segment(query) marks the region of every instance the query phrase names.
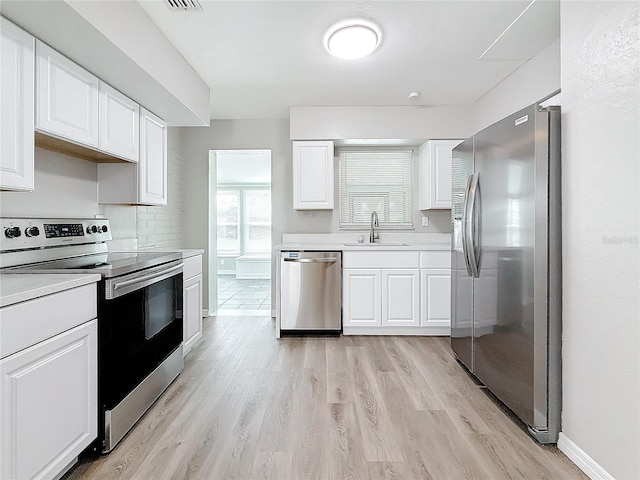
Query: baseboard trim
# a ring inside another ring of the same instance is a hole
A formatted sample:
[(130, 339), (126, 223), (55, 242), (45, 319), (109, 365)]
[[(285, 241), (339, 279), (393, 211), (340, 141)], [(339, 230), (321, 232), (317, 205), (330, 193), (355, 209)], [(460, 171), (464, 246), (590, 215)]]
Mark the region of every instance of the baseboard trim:
[(450, 336), (450, 326), (445, 326), (433, 327), (407, 326), (403, 327), (399, 326), (387, 326), (383, 327), (379, 326), (343, 326), (343, 335), (398, 335), (421, 336)]
[(613, 476), (611, 475), (577, 445), (560, 431), (557, 444), (558, 448), (592, 480), (615, 480)]

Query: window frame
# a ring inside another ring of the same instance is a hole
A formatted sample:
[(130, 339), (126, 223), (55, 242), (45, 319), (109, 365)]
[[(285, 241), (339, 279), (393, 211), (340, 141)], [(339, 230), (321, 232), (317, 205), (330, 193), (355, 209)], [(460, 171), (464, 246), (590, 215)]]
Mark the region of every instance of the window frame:
[[(242, 200), (241, 189), (237, 188), (218, 188), (216, 192), (216, 238), (217, 246), (216, 244), (217, 253), (227, 256), (242, 255), (241, 220)], [(221, 223), (217, 213), (218, 196), (222, 193), (227, 195), (232, 194), (237, 198), (237, 215), (238, 221), (235, 223), (228, 223), (230, 222)], [(237, 250), (221, 249), (217, 234), (219, 226), (237, 226)]]

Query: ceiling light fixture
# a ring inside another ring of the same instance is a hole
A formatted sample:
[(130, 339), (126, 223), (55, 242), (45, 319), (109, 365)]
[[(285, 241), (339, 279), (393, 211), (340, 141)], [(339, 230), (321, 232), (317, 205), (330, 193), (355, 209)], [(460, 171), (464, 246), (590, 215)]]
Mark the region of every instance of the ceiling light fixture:
[(338, 58), (345, 59), (355, 59), (363, 57), (370, 54), (379, 46), (381, 38), (381, 33), (379, 28), (373, 23), (363, 20), (346, 20), (331, 27), (324, 36), (324, 43), (325, 47), (330, 54)]

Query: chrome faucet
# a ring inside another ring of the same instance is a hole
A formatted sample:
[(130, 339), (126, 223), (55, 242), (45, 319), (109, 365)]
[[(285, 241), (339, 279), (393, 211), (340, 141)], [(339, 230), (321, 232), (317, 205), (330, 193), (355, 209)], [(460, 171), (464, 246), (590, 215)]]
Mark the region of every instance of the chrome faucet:
[(369, 240), (370, 243), (374, 243), (379, 237), (378, 233), (376, 232), (375, 232), (374, 228), (379, 226), (377, 211), (373, 211), (371, 215), (371, 222)]

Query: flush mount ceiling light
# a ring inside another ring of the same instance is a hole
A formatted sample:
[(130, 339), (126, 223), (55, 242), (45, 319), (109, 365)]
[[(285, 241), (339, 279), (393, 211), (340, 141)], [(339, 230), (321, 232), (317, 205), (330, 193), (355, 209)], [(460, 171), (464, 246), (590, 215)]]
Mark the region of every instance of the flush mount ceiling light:
[(378, 27), (372, 23), (362, 20), (348, 20), (339, 23), (330, 28), (324, 36), (324, 43), (325, 47), (330, 54), (338, 58), (345, 59), (355, 59), (363, 57), (371, 53), (380, 45), (381, 33)]

